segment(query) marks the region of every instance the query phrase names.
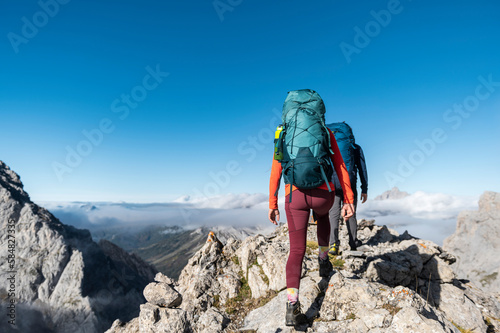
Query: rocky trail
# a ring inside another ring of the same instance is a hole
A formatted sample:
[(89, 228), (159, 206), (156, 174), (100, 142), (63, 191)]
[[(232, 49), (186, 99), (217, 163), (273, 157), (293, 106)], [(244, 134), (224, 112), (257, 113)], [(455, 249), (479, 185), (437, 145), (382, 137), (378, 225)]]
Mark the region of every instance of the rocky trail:
[(216, 239), (216, 235), (210, 234), (204, 247), (193, 256), (176, 282), (159, 273), (145, 291), (147, 304), (141, 305), (140, 316), (127, 323), (116, 321), (107, 333), (158, 332), (403, 332), (500, 332), (500, 304), (498, 298), (485, 293), (467, 281), (457, 279), (451, 266), (457, 258), (432, 242), (415, 238), (406, 233), (400, 235), (384, 226), (375, 225), (372, 221), (360, 221), (358, 234), (364, 245), (357, 251), (346, 251), (332, 260), (335, 268), (329, 278), (322, 278), (318, 275), (316, 232), (315, 226), (309, 226), (307, 248), (300, 288), (300, 301), (308, 321), (299, 327), (285, 327), (284, 322), (286, 294), (285, 268), (288, 251), (287, 226), (280, 226), (272, 236), (255, 235), (242, 241), (230, 240), (224, 245)]

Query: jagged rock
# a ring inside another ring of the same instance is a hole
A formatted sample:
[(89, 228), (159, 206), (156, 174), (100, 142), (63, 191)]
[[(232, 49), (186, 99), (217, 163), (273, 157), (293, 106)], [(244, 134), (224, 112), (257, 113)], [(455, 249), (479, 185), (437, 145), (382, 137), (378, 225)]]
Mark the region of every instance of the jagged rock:
[[(189, 260), (187, 265), (183, 270), (179, 278), (179, 286), (177, 290), (181, 293), (183, 300), (183, 305), (186, 309), (190, 309), (189, 316), (192, 321), (208, 308), (211, 301), (213, 304), (213, 295), (218, 293), (220, 289), (218, 287), (217, 278), (219, 271), (220, 262), (223, 258), (222, 251), (222, 243), (215, 241), (209, 241)], [(209, 294), (210, 289), (215, 289)]]
[(476, 332), (486, 332), (487, 327), (484, 322), (480, 309), (468, 298), (465, 295), (460, 289), (450, 284), (440, 284), (439, 299), (439, 310), (443, 311), (446, 317), (464, 329)]
[(335, 320), (346, 320), (360, 309), (364, 308), (369, 309), (375, 309), (377, 305), (377, 300), (375, 297), (376, 291), (366, 282), (358, 280), (345, 279), (342, 274), (335, 274), (331, 280), (329, 285), (326, 291), (320, 313), (321, 318), (328, 321)]
[(180, 294), (174, 289), (165, 283), (160, 283), (152, 282), (146, 286), (143, 293), (145, 298), (148, 302), (161, 307), (174, 308), (179, 306), (182, 302), (182, 298)]
[(316, 333), (333, 332), (358, 333), (364, 333), (368, 332), (368, 329), (364, 323), (358, 319), (353, 320), (340, 321), (326, 322), (314, 322), (311, 328), (308, 332)]
[(366, 228), (370, 228), (369, 229), (373, 228), (375, 224), (375, 220), (370, 220), (362, 219), (357, 221), (357, 228), (358, 230), (362, 230)]
[(116, 332), (125, 333), (134, 333), (141, 332), (140, 330), (139, 317), (136, 317), (129, 322), (127, 323), (120, 320), (115, 320), (109, 330), (106, 331), (106, 333), (118, 333)]
[(500, 302), (498, 297), (493, 297), (487, 293), (478, 288), (474, 285), (469, 283), (465, 284), (458, 283), (455, 281), (459, 289), (463, 292), (467, 299), (471, 300), (481, 311), (485, 320), (489, 322), (491, 327), (489, 332), (500, 332)]
[(383, 281), (391, 286), (402, 285), (407, 285), (419, 275), (423, 267), (421, 259), (419, 256), (409, 252), (403, 251), (398, 251), (400, 252), (387, 253), (382, 256), (371, 261), (370, 262), (366, 272), (367, 278), (373, 281)]
[(465, 211), (460, 213), (457, 219), (457, 227), (455, 233), (444, 240), (444, 248), (455, 255), (459, 260), (452, 266), (459, 278), (469, 280), (486, 291), (496, 293), (500, 293), (500, 256), (497, 254), (500, 253), (500, 193), (492, 192), (484, 192), (479, 201), (479, 211)]
[(447, 252), (444, 252), (440, 254), (439, 257), (445, 261), (450, 265), (456, 262), (457, 258), (452, 254)]
[(171, 332), (188, 333), (193, 333), (186, 311), (179, 309), (162, 308), (149, 303), (147, 303), (140, 306), (139, 324), (140, 332), (145, 333)]
[(266, 244), (266, 240), (264, 236), (260, 235), (255, 235), (257, 236), (249, 237), (242, 242), (239, 249), (236, 251), (236, 255), (238, 256), (244, 276), (247, 276), (247, 271), (251, 266), (257, 259), (257, 256), (262, 254), (262, 250), (261, 247)]
[(369, 242), (368, 240), (367, 245), (376, 246), (379, 244), (392, 242), (398, 239), (399, 235), (397, 232), (393, 231), (391, 232), (384, 224), (384, 226), (377, 228), (372, 229), (372, 233), (369, 237)]
[(387, 330), (387, 332), (401, 333), (414, 332), (452, 333), (460, 333), (456, 327), (441, 315), (437, 314), (433, 311), (429, 311), (419, 312), (416, 308), (410, 307), (405, 307), (394, 316), (391, 326)]
[(500, 193), (489, 191), (483, 192), (483, 194), (478, 203), (479, 207), (479, 211), (484, 213), (488, 215), (493, 218), (500, 218)]
[(433, 280), (440, 280), (441, 283), (452, 283), (456, 276), (453, 270), (448, 263), (443, 260), (439, 257), (433, 257), (425, 264), (419, 276), (425, 276), (429, 277)]
[(392, 316), (389, 311), (383, 308), (379, 308), (371, 309), (362, 308), (362, 309), (356, 312), (355, 316), (359, 318), (369, 330), (378, 328), (380, 329), (389, 327), (392, 320)]
[[(128, 320), (138, 315), (138, 305), (144, 302), (142, 291), (156, 271), (137, 257), (131, 256), (119, 248), (108, 242), (97, 244), (93, 241), (89, 232), (63, 224), (48, 211), (32, 202), (25, 191), (18, 175), (0, 160), (0, 226), (4, 231), (11, 230), (0, 234), (0, 244), (15, 244), (14, 262), (9, 263), (6, 256), (0, 257), (0, 295), (7, 295), (7, 291), (10, 287), (7, 280), (10, 271), (15, 270), (17, 317), (24, 327), (39, 327), (41, 332), (45, 326), (53, 332), (101, 332), (110, 326), (115, 319)], [(7, 297), (0, 297), (1, 308), (4, 308)]]
[[(364, 255), (367, 257), (366, 262), (366, 269), (360, 265), (360, 261), (349, 264), (356, 267), (358, 272), (373, 281), (383, 282), (391, 286), (417, 284), (419, 279), (423, 281), (432, 280), (441, 283), (451, 283), (456, 277), (449, 264), (453, 257), (433, 242), (412, 238), (399, 241), (394, 241), (387, 244), (376, 243), (372, 246), (364, 245)], [(376, 230), (381, 227), (377, 227), (373, 229)]]
[(154, 280), (154, 281), (167, 284), (168, 285), (172, 286), (176, 284), (176, 281), (165, 275), (160, 272), (159, 272), (155, 275)]
[(268, 243), (262, 255), (259, 258), (259, 262), (269, 283), (269, 289), (278, 291), (286, 287), (286, 263), (288, 258), (289, 246), (288, 242), (281, 239), (276, 239), (272, 242)]
[(217, 277), (217, 281), (221, 290), (218, 294), (220, 298), (220, 303), (223, 305), (231, 298), (237, 297), (239, 291), (241, 287), (241, 283), (240, 279), (236, 276), (232, 274), (222, 274)]
[(225, 327), (229, 321), (227, 317), (223, 315), (220, 311), (212, 307), (202, 314), (197, 322), (196, 327), (196, 333), (217, 333), (222, 332)]
[(251, 290), (253, 298), (259, 298), (265, 296), (269, 288), (268, 284), (264, 280), (263, 276), (263, 272), (261, 272), (261, 266), (254, 265), (248, 269), (248, 284)]

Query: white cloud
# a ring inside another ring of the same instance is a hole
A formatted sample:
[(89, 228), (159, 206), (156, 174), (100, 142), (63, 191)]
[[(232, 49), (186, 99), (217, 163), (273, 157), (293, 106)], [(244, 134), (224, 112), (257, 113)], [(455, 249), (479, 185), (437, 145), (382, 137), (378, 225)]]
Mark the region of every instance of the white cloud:
[(406, 230), (413, 236), (433, 241), (441, 245), (446, 237), (454, 233), (456, 226), (456, 219), (459, 213), (464, 210), (473, 210), (477, 209), (478, 197), (456, 196), (439, 193), (427, 193), (420, 191), (401, 199), (370, 200), (363, 204), (358, 203), (357, 218), (375, 219), (377, 225), (385, 225), (396, 230), (401, 233)]
[(268, 201), (268, 196), (261, 193), (252, 194), (244, 193), (240, 194), (231, 194), (216, 196), (208, 198), (207, 197), (201, 198), (191, 198), (188, 196), (184, 196), (177, 199), (173, 202), (190, 204), (196, 208), (228, 209), (251, 208)]
[[(71, 224), (79, 227), (91, 229), (96, 226), (124, 224), (136, 226), (155, 224), (184, 227), (189, 229), (201, 226), (223, 226), (272, 228), (273, 226), (268, 220), (268, 196), (263, 194), (230, 194), (209, 198), (195, 198), (183, 197), (169, 203), (136, 204), (128, 203), (39, 203), (60, 218), (63, 223)], [(387, 225), (401, 233), (406, 230), (414, 236), (431, 240), (439, 244), (455, 231), (456, 217), (461, 210), (477, 210), (478, 197), (465, 197), (436, 193), (425, 193), (419, 191), (404, 198), (395, 200), (370, 200), (363, 204), (358, 203), (357, 218), (375, 219), (378, 225)], [(279, 197), (279, 206), (281, 214), (281, 222), (286, 222), (286, 216), (284, 207), (285, 197)]]
[(465, 209), (473, 209), (477, 207), (478, 197), (472, 197), (455, 196), (439, 193), (427, 193), (419, 191), (402, 199), (370, 200), (364, 204), (358, 203), (358, 214), (374, 218), (382, 216), (395, 215), (403, 215), (423, 219), (447, 219), (456, 218), (459, 212)]
[(170, 226), (180, 226), (188, 229), (206, 225), (211, 226), (219, 225), (224, 226), (260, 226), (267, 227), (267, 196), (263, 194), (229, 194), (224, 196), (202, 199), (191, 199), (187, 197), (180, 198), (170, 203), (159, 203), (145, 204), (97, 202), (88, 203), (74, 202), (40, 202), (39, 204), (48, 209), (64, 223), (73, 225), (78, 227), (91, 229), (101, 226), (108, 226), (120, 224), (135, 226), (145, 226), (153, 224), (158, 224)]

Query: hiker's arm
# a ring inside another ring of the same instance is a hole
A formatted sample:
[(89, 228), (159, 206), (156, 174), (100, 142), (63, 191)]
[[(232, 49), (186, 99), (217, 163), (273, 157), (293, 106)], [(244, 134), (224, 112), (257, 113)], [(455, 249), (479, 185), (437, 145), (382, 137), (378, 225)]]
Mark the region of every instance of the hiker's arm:
[(277, 222), (279, 222), (280, 216), (279, 210), (277, 209), (269, 209), (269, 213), (268, 216), (269, 220), (274, 224), (277, 225)]
[(345, 164), (343, 160), (336, 141), (334, 136), (332, 132), (330, 132), (331, 147), (334, 154), (331, 156), (333, 164), (343, 191), (344, 197), (344, 203), (351, 204), (354, 202), (354, 197), (350, 182), (349, 175), (346, 168)]
[(362, 203), (366, 202), (367, 198), (368, 182), (368, 178), (366, 164), (364, 154), (362, 149), (359, 145), (355, 145), (356, 147), (355, 160), (360, 178), (361, 182), (361, 197)]
[(278, 208), (278, 199), (277, 195), (278, 195), (279, 184), (281, 180), (282, 167), (281, 163), (273, 158), (270, 180), (269, 191), (269, 210), (268, 217), (271, 222), (276, 225), (279, 220), (280, 214)]
[(273, 158), (269, 187), (269, 209), (278, 209), (278, 203), (277, 205), (278, 200), (277, 193), (276, 193), (279, 187), (279, 183), (281, 179), (282, 167), (281, 163)]
[(355, 162), (357, 166), (360, 178), (361, 184), (361, 192), (365, 194), (367, 194), (368, 186), (368, 177), (365, 159), (364, 154), (362, 148), (358, 145), (356, 145), (357, 151), (355, 155), (356, 160)]

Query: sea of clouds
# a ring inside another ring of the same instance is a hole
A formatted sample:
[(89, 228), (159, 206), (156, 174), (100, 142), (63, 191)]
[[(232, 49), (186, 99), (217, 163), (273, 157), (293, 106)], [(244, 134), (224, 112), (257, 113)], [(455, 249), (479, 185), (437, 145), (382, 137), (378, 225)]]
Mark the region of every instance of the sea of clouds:
[[(198, 198), (182, 197), (172, 202), (162, 203), (139, 204), (120, 202), (39, 202), (40, 205), (47, 208), (64, 223), (78, 227), (90, 229), (121, 225), (134, 227), (153, 225), (178, 226), (188, 229), (192, 229), (202, 226), (258, 227), (264, 231), (270, 232), (276, 227), (267, 220), (268, 206), (268, 197), (264, 194), (243, 194), (230, 194), (209, 198)], [(417, 192), (400, 199), (370, 200), (363, 204), (358, 203), (357, 218), (374, 219), (378, 225), (386, 225), (401, 233), (407, 230), (411, 235), (441, 244), (445, 238), (455, 232), (457, 214), (463, 210), (477, 210), (478, 197), (467, 197), (436, 193)], [(286, 222), (284, 207), (284, 197), (279, 197), (281, 222)]]

